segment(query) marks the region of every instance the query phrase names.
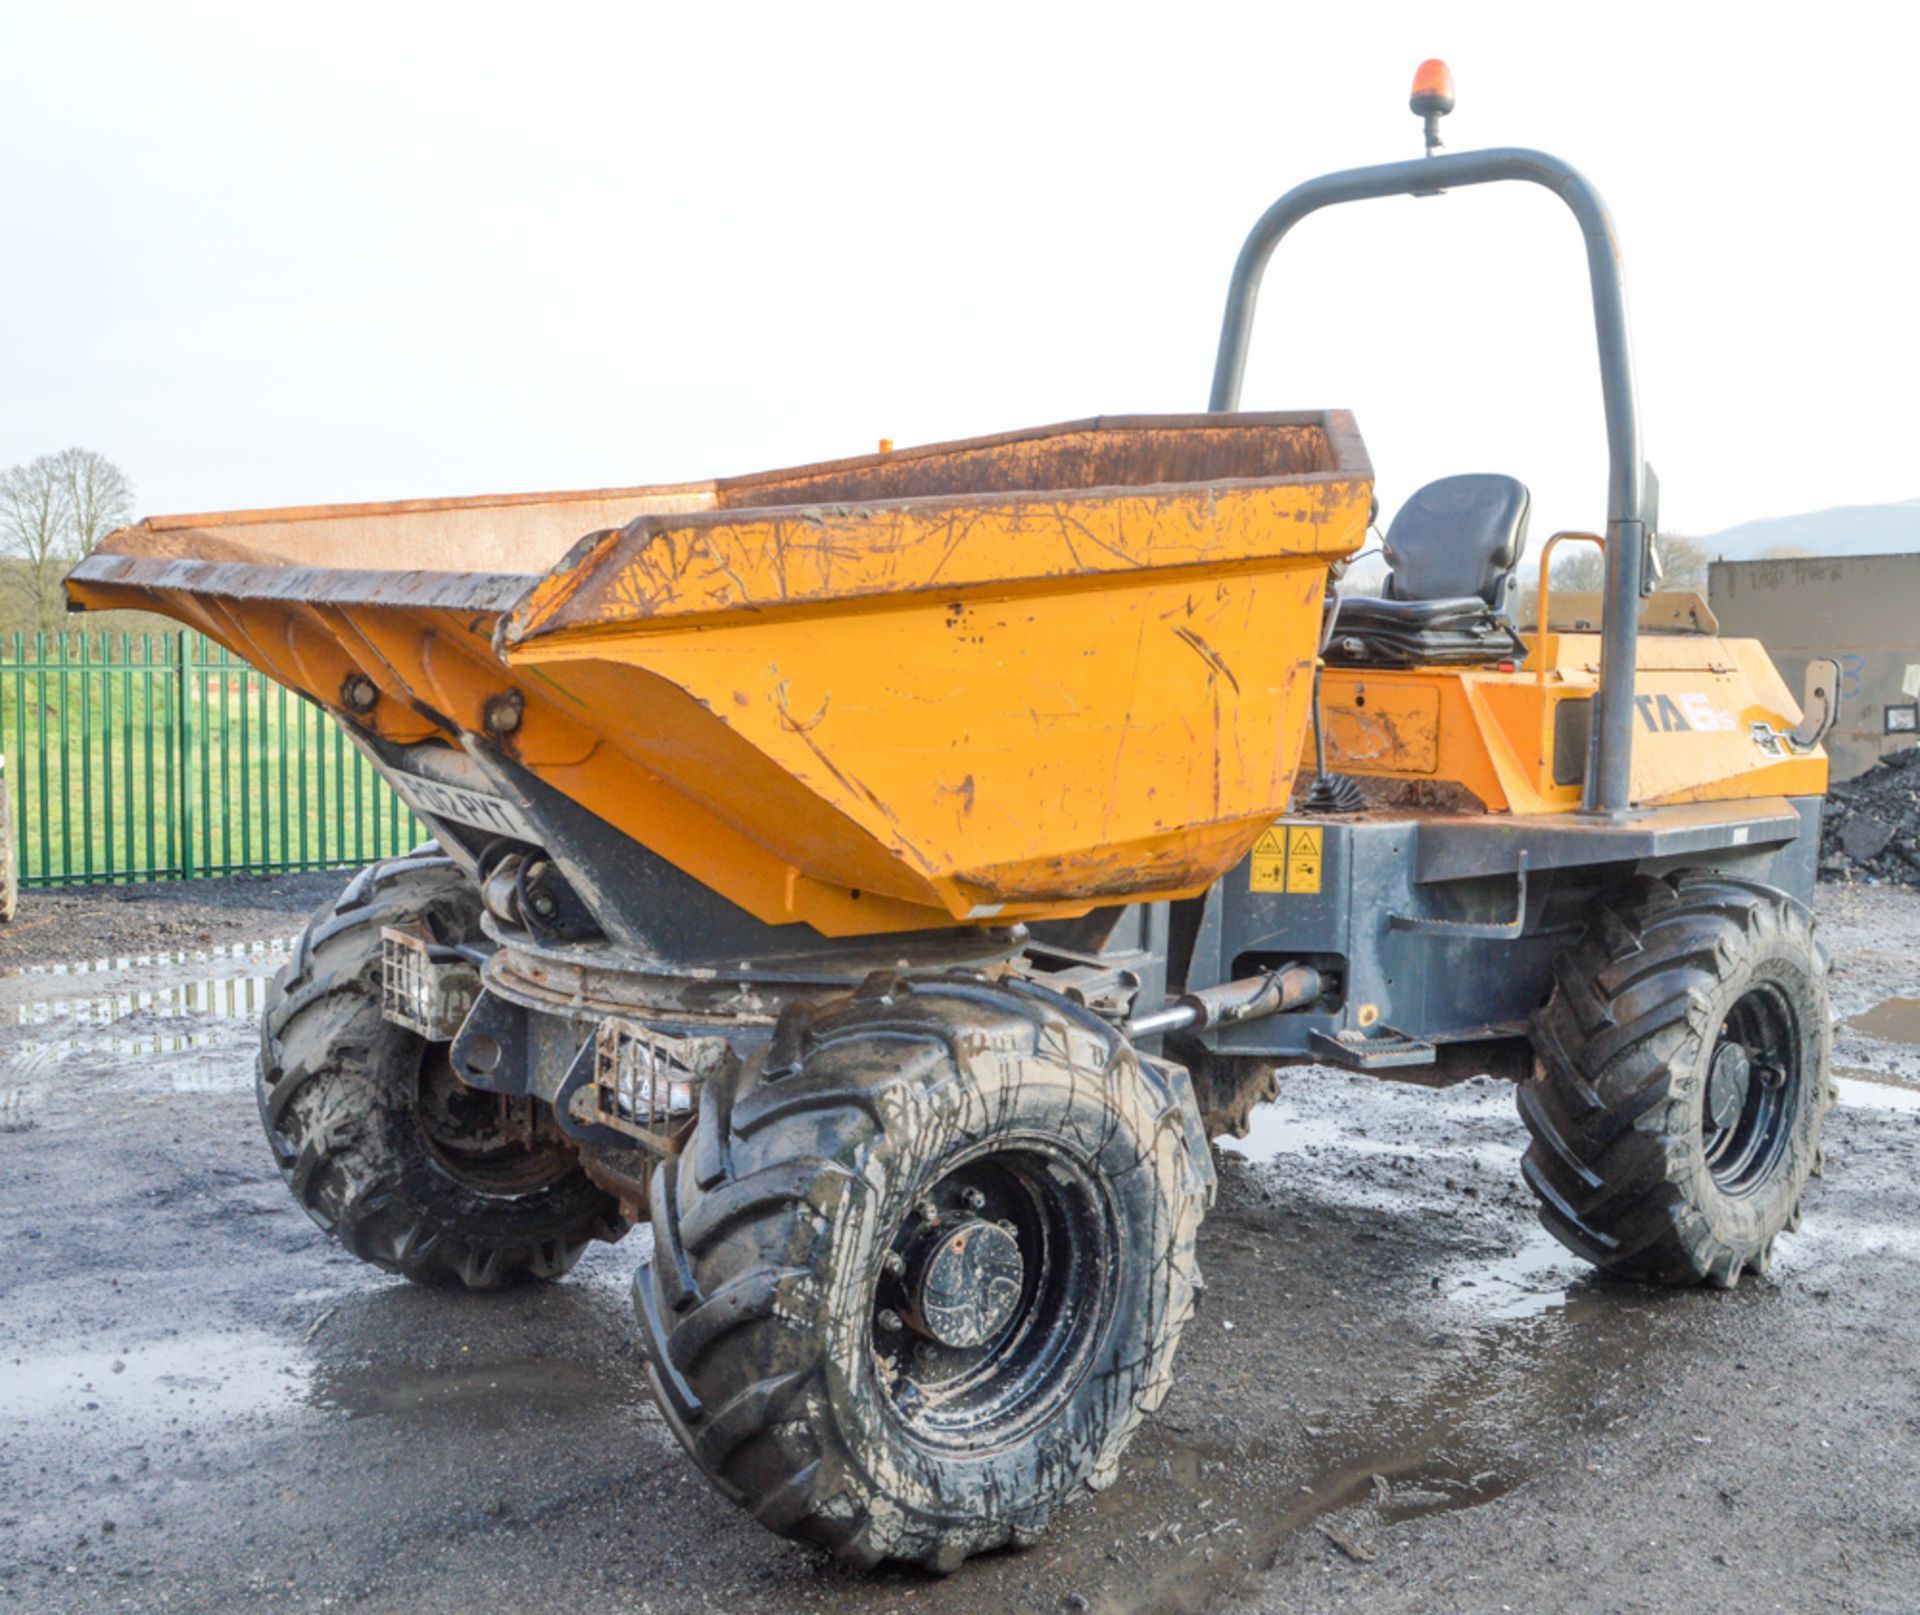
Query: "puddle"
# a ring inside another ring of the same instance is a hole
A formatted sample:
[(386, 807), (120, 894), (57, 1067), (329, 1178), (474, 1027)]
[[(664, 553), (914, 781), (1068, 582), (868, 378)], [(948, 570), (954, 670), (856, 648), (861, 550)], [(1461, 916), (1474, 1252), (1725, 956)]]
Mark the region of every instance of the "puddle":
[(1876, 1073), (1856, 1068), (1839, 1068), (1847, 1074), (1836, 1075), (1834, 1080), (1842, 1106), (1883, 1109), (1905, 1112), (1920, 1112), (1920, 1088), (1891, 1081)]
[[(1345, 1094), (1333, 1089), (1325, 1095), (1328, 1111), (1310, 1112), (1286, 1096), (1258, 1107), (1249, 1116), (1249, 1132), (1244, 1139), (1222, 1141), (1221, 1148), (1257, 1164), (1328, 1154), (1429, 1161), (1442, 1157), (1472, 1161), (1498, 1174), (1514, 1174), (1523, 1146), (1509, 1088), (1502, 1086), (1489, 1095), (1459, 1091), (1420, 1097), (1430, 1111), (1409, 1129), (1410, 1137), (1383, 1136), (1380, 1130), (1383, 1112), (1371, 1093)], [(1490, 1128), (1500, 1136), (1491, 1139), (1481, 1136)]]
[(93, 960), (0, 967), (0, 981), (9, 981), (125, 973), (150, 968), (253, 962), (270, 959), (281, 963), (298, 938), (285, 937), (232, 945), (216, 945), (202, 949), (149, 952)]
[(121, 1349), (67, 1352), (6, 1363), (0, 1374), (0, 1428), (22, 1438), (28, 1450), (67, 1443), (72, 1436), (53, 1432), (90, 1421), (119, 1438), (209, 1419), (232, 1420), (269, 1408), (295, 1404), (306, 1390), (307, 1370), (293, 1361), (285, 1342), (261, 1333), (238, 1336), (205, 1334), (139, 1342)]
[[(0, 1024), (21, 1027), (111, 1027), (130, 1020), (176, 1021), (191, 1018), (237, 1019), (258, 1016), (273, 972), (261, 974), (212, 977), (178, 982), (168, 987), (132, 990), (100, 997), (35, 1000), (0, 1012)], [(146, 1033), (84, 1039), (92, 1046), (130, 1054), (165, 1052), (196, 1045), (193, 1035), (174, 1029), (158, 1029)], [(78, 1033), (65, 1041), (71, 1046), (81, 1041)]]
[(352, 1418), (446, 1416), (466, 1427), (491, 1427), (517, 1411), (576, 1417), (584, 1411), (646, 1398), (640, 1381), (622, 1365), (530, 1356), (490, 1359), (464, 1354), (434, 1366), (356, 1361), (336, 1366), (315, 1362), (301, 1344), (263, 1331), (207, 1333), (133, 1342), (113, 1349), (85, 1349), (0, 1361), (0, 1430), (24, 1435), (29, 1446), (63, 1440), (41, 1427), (89, 1418), (123, 1436), (176, 1422), (231, 1420), (273, 1408), (307, 1407)]
[(1148, 1488), (1154, 1492), (1153, 1524), (1137, 1540), (1154, 1554), (1124, 1586), (1108, 1586), (1090, 1605), (1100, 1615), (1193, 1615), (1239, 1606), (1295, 1538), (1308, 1556), (1329, 1547), (1372, 1555), (1385, 1531), (1418, 1519), (1489, 1505), (1527, 1485), (1532, 1472), (1517, 1455), (1513, 1428), (1561, 1412), (1587, 1423), (1593, 1381), (1645, 1348), (1645, 1320), (1622, 1314), (1604, 1334), (1562, 1321), (1499, 1329), (1434, 1379), (1389, 1400), (1369, 1402), (1329, 1421), (1328, 1428), (1307, 1427), (1304, 1462), (1256, 1441), (1215, 1450), (1148, 1427), (1139, 1446), (1146, 1466), (1133, 1485), (1104, 1494), (1095, 1506), (1120, 1521)]
[(1920, 998), (1896, 996), (1846, 1020), (1844, 1024), (1850, 1029), (1881, 1041), (1920, 1046)]
[[(0, 1134), (29, 1131), (56, 1092), (78, 1099), (107, 1090), (156, 1095), (244, 1091), (252, 1081), (252, 1059), (229, 1057), (251, 1038), (285, 948), (256, 951), (234, 950), (226, 962), (252, 968), (248, 974), (212, 974), (90, 997), (49, 998), (0, 1007), (0, 1035), (9, 1046), (0, 1053)], [(169, 1058), (205, 1049), (213, 1051), (204, 1059)], [(10, 1028), (30, 1034), (17, 1041), (6, 1033)], [(48, 968), (47, 979), (71, 973)]]
[(527, 1411), (559, 1418), (578, 1418), (613, 1401), (626, 1402), (646, 1394), (638, 1385), (628, 1386), (618, 1368), (553, 1357), (520, 1357), (492, 1361), (465, 1359), (434, 1366), (363, 1364), (315, 1372), (308, 1395), (313, 1405), (355, 1417), (381, 1416), (446, 1418), (466, 1429), (492, 1429)]
[(1787, 1277), (1817, 1278), (1840, 1263), (1858, 1259), (1896, 1257), (1907, 1263), (1920, 1256), (1920, 1229), (1889, 1223), (1859, 1225), (1838, 1223), (1811, 1213), (1802, 1232), (1783, 1239), (1778, 1247), (1773, 1272), (1775, 1280)]
[[(234, 1036), (234, 1023), (254, 1023), (264, 1006), (270, 980), (291, 953), (292, 938), (269, 942), (186, 952), (127, 955), (108, 960), (20, 967), (7, 973), (6, 996), (18, 999), (22, 987), (78, 986), (92, 978), (115, 975), (135, 978), (118, 990), (88, 994), (70, 992), (0, 1004), (0, 1029), (43, 1030), (57, 1035), (26, 1038), (0, 1057), (0, 1128), (23, 1125), (26, 1114), (61, 1076), (61, 1061), (69, 1055), (93, 1055), (132, 1061), (192, 1051)], [(245, 1072), (213, 1064), (142, 1066), (137, 1075), (141, 1086), (171, 1092), (215, 1091), (244, 1086)], [(78, 1080), (94, 1080), (101, 1073), (87, 1070)], [(111, 1073), (133, 1081), (134, 1072)]]
[(1570, 1288), (1589, 1277), (1592, 1269), (1553, 1238), (1544, 1228), (1536, 1226), (1526, 1237), (1518, 1251), (1491, 1260), (1460, 1265), (1439, 1286), (1446, 1299), (1492, 1321), (1516, 1321), (1567, 1307)]
[(647, 1399), (644, 1387), (618, 1368), (550, 1359), (462, 1360), (434, 1367), (360, 1362), (335, 1368), (315, 1363), (298, 1343), (257, 1331), (238, 1334), (201, 1334), (134, 1342), (116, 1349), (86, 1349), (0, 1362), (0, 1452), (42, 1462), (57, 1453), (81, 1471), (101, 1463), (104, 1449), (145, 1451), (174, 1437), (203, 1440), (227, 1429), (251, 1441), (265, 1418), (285, 1420), (395, 1419), (426, 1441), (446, 1440), (435, 1428), (454, 1428), (462, 1435), (500, 1429), (521, 1420), (601, 1420)]

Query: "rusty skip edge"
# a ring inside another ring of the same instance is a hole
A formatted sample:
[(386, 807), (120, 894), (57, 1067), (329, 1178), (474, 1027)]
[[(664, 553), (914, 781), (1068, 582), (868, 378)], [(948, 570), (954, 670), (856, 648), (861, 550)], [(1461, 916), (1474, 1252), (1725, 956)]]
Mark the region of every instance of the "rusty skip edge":
[[(547, 637), (672, 619), (688, 627), (741, 611), (858, 609), (858, 602), (997, 596), (1040, 588), (1069, 588), (1096, 576), (1295, 566), (1350, 553), (1359, 543), (1321, 540), (1294, 550), (1250, 551), (1216, 544), (1175, 561), (1124, 555), (1083, 530), (1082, 518), (1099, 496), (1031, 495), (954, 510), (950, 501), (871, 502), (837, 511), (739, 512), (681, 522), (649, 516), (597, 541), (575, 569), (538, 580), (509, 614), (501, 642), (507, 648)], [(1009, 574), (1005, 569), (903, 582), (879, 576), (863, 582), (835, 580), (832, 567), (850, 551), (865, 560), (907, 547), (897, 540), (909, 523), (881, 526), (897, 515), (912, 518), (914, 505), (927, 508), (919, 536), (936, 528), (954, 550), (965, 542), (968, 527), (1000, 519), (1011, 531), (1082, 539), (1091, 557), (1072, 565)], [(724, 544), (708, 538), (743, 525), (754, 516), (783, 565), (806, 564), (820, 574), (811, 582), (788, 581), (757, 595), (733, 571)], [(1317, 509), (1296, 511), (1291, 521), (1324, 529), (1347, 507), (1370, 502), (1370, 485), (1325, 484), (1318, 478), (1286, 479), (1311, 485)], [(1187, 489), (1114, 490), (1107, 497), (1141, 502), (1158, 496), (1192, 507)], [(1208, 484), (1208, 496), (1271, 488), (1278, 479)], [(682, 582), (717, 595), (699, 603), (675, 597)]]
[(150, 604), (152, 597), (178, 594), (266, 604), (356, 606), (405, 610), (436, 609), (501, 616), (513, 609), (540, 579), (524, 574), (292, 567), (266, 563), (165, 558), (115, 554), (101, 549), (80, 562), (65, 580), (68, 599), (77, 610), (106, 609)]
[[(165, 597), (175, 595), (266, 605), (343, 607), (405, 612), (445, 611), (487, 634), (501, 663), (511, 665), (516, 648), (544, 637), (589, 630), (630, 628), (653, 617), (643, 601), (632, 602), (631, 615), (609, 623), (601, 600), (624, 561), (678, 531), (662, 526), (658, 518), (642, 518), (626, 530), (587, 534), (557, 571), (545, 577), (519, 574), (290, 567), (263, 563), (156, 558), (96, 552), (77, 564), (63, 584), (71, 610), (152, 609), (175, 615)], [(1037, 573), (957, 584), (937, 581), (793, 599), (789, 608), (819, 614), (836, 609), (871, 609), (876, 602), (937, 598), (956, 601), (1068, 586), (1083, 573)], [(1330, 557), (1319, 551), (1256, 557), (1199, 558), (1176, 566), (1139, 561), (1124, 571), (1205, 574), (1228, 567), (1305, 565)], [(764, 616), (767, 606), (744, 601), (723, 611), (705, 613), (679, 624), (694, 629), (736, 612)], [(491, 619), (490, 629), (473, 618)]]
[[(832, 475), (907, 459), (976, 458), (982, 439), (778, 473), (786, 498), (710, 511), (645, 513), (620, 530), (588, 534), (555, 568), (532, 586), (503, 622), (497, 643), (502, 651), (540, 639), (676, 617), (688, 626), (732, 611), (848, 607), (862, 600), (1000, 593), (1010, 588), (1066, 585), (1091, 574), (1297, 564), (1317, 554), (1346, 553), (1356, 545), (1323, 542), (1270, 553), (1217, 540), (1167, 561), (1123, 550), (1084, 525), (1088, 516), (1105, 508), (1144, 503), (1199, 534), (1213, 526), (1190, 514), (1220, 499), (1282, 489), (1307, 489), (1311, 497), (1288, 513), (1289, 521), (1323, 527), (1372, 495), (1372, 469), (1350, 413), (1330, 411), (1282, 416), (1128, 417), (1085, 424), (1115, 433), (1114, 450), (1135, 450), (1145, 480), (1005, 489), (982, 487), (980, 474), (931, 476), (934, 486), (897, 497), (844, 497), (837, 502), (801, 503), (790, 495)], [(1258, 446), (1257, 429), (1269, 423), (1312, 433), (1320, 449), (1310, 469), (1168, 481), (1166, 452), (1122, 437), (1120, 429), (1169, 437), (1236, 434)], [(1072, 563), (1017, 572), (1003, 566), (939, 577), (976, 526), (998, 526), (1005, 534), (1057, 535)], [(898, 580), (877, 568), (864, 578), (833, 577), (836, 562), (905, 553), (916, 546), (936, 551), (940, 562), (925, 578)], [(739, 553), (770, 552), (777, 583), (761, 590), (732, 570)], [(1078, 423), (1008, 438), (1021, 442), (1080, 431)], [(689, 581), (707, 600), (675, 600), (676, 592)], [(841, 474), (843, 496), (862, 491), (856, 480)], [(814, 575), (789, 580), (789, 565)]]
[[(1357, 484), (1371, 491), (1372, 467), (1350, 412), (1333, 410), (1242, 414), (1102, 417), (705, 482), (543, 495), (502, 495), (152, 517), (113, 534), (65, 580), (74, 609), (104, 609), (171, 592), (251, 601), (486, 612), (507, 619), (499, 647), (577, 625), (572, 608), (582, 589), (663, 535), (769, 521), (817, 527), (826, 516), (936, 520), (964, 515), (1071, 520), (1071, 507), (1119, 499), (1176, 499), (1264, 487), (1319, 484), (1351, 495)], [(679, 508), (640, 515), (624, 528), (588, 531), (550, 569), (483, 572), (302, 566), (246, 557), (210, 529), (273, 521), (383, 519), (428, 512), (590, 502), (629, 494), (637, 501), (671, 495)], [(1295, 461), (1310, 436), (1314, 467), (1280, 475), (1214, 477), (1198, 482), (1167, 479), (1167, 443), (1231, 437), (1243, 444), (1286, 434)], [(1094, 485), (1005, 490), (982, 486), (982, 465), (995, 450), (1056, 447), (1061, 439), (1105, 437), (1098, 461), (1109, 477)], [(803, 503), (816, 491), (853, 493), (883, 472), (887, 481), (917, 490), (904, 496)], [(201, 554), (145, 553), (153, 533), (184, 533)], [(1143, 480), (1127, 481), (1129, 464), (1138, 462)], [(710, 498), (726, 508), (687, 509)], [(992, 580), (1001, 585), (1034, 580), (1010, 577)]]
[(1344, 409), (1220, 414), (1098, 416), (967, 439), (943, 441), (729, 477), (657, 484), (622, 485), (590, 489), (447, 496), (398, 500), (270, 507), (148, 516), (108, 537), (107, 544), (126, 534), (184, 532), (275, 523), (360, 519), (552, 505), (667, 500), (691, 508), (706, 500), (724, 500), (733, 511), (796, 502), (776, 499), (755, 506), (738, 497), (766, 488), (821, 482), (881, 467), (906, 467), (967, 452), (993, 451), (1060, 437), (1114, 432), (1227, 431), (1266, 427), (1319, 429), (1338, 468), (1371, 478), (1370, 464), (1352, 415)]

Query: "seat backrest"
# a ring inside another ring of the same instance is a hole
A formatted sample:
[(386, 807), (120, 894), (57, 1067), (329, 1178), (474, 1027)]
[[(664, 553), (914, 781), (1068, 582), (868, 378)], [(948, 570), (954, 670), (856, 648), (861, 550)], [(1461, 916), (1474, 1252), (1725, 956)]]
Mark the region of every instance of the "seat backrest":
[(1384, 598), (1411, 601), (1480, 597), (1496, 612), (1505, 614), (1515, 570), (1524, 552), (1530, 497), (1526, 486), (1513, 477), (1496, 474), (1462, 474), (1431, 482), (1414, 493), (1397, 513), (1383, 541), (1391, 569), (1385, 583)]

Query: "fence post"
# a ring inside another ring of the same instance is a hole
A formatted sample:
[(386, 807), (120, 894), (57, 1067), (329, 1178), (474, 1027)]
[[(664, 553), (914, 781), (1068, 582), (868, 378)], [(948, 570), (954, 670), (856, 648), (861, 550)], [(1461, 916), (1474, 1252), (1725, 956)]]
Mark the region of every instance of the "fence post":
[(46, 635), (44, 630), (36, 630), (36, 681), (35, 712), (38, 737), (37, 758), (38, 763), (40, 872), (43, 879), (50, 877), (52, 868), (50, 817), (50, 775), (47, 715), (47, 678)]
[(191, 879), (194, 873), (191, 798), (191, 764), (193, 729), (190, 709), (188, 631), (183, 629), (176, 633), (175, 675), (179, 693), (179, 722), (180, 788), (177, 814), (180, 827), (180, 871), (182, 878)]
[[(10, 838), (25, 886), (78, 886), (93, 878), (119, 881), (334, 868), (405, 851), (423, 833), (415, 816), (324, 709), (279, 686), (197, 632), (177, 629), (168, 635), (0, 634), (0, 747), (15, 759), (9, 774), (16, 814)], [(231, 845), (235, 811), (242, 813), (238, 846)], [(233, 778), (233, 745), (240, 745), (239, 778)], [(219, 846), (213, 845), (216, 810), (220, 816)]]
[[(25, 781), (27, 768), (27, 711), (28, 695), (24, 648), (24, 634), (16, 629), (13, 639), (15, 715), (14, 778)], [(25, 812), (26, 790), (24, 785), (15, 793), (19, 804), (16, 813), (19, 846), (17, 868), (20, 877), (24, 880), (29, 864), (29, 829)], [(44, 817), (45, 805), (43, 800), (38, 809), (40, 816)]]
[(79, 636), (79, 680), (80, 698), (81, 860), (83, 876), (90, 880), (94, 869), (92, 843), (93, 818), (92, 707), (92, 633), (83, 631)]
[(0, 923), (11, 923), (17, 912), (21, 870), (16, 860), (11, 795), (3, 759), (0, 759)]

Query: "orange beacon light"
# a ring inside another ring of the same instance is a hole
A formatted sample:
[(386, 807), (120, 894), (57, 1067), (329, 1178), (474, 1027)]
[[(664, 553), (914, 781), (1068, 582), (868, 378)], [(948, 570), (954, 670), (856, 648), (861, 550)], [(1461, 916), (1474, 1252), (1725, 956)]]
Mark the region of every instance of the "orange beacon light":
[(1443, 60), (1435, 58), (1422, 62), (1416, 71), (1409, 99), (1410, 109), (1424, 120), (1426, 145), (1429, 155), (1441, 145), (1438, 129), (1439, 119), (1452, 111), (1455, 105), (1455, 90), (1451, 71)]

